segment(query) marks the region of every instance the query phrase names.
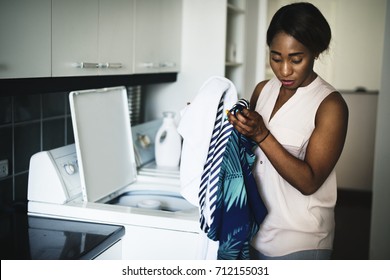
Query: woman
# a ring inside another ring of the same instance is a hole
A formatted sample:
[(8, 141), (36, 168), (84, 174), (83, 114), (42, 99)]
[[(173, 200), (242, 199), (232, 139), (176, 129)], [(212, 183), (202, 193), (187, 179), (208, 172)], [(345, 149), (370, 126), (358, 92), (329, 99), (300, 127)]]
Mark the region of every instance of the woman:
[(313, 71), (314, 62), (322, 52), (328, 49), (331, 37), (331, 30), (325, 18), (316, 7), (308, 3), (293, 3), (279, 9), (273, 17), (267, 32), (267, 42), (270, 53), (270, 64), (275, 76), (271, 80), (260, 82), (256, 87), (250, 101), (250, 110), (245, 109), (236, 115), (229, 114), (229, 120), (238, 131), (256, 141), (259, 147), (256, 151), (257, 160), (253, 170), (260, 193), (266, 204), (269, 212), (259, 231), (252, 241), (252, 250), (251, 257), (257, 259), (330, 259), (332, 250), (334, 233), (334, 210), (337, 193), (336, 177), (334, 168), (342, 152), (347, 131), (348, 117), (348, 107), (340, 94)]

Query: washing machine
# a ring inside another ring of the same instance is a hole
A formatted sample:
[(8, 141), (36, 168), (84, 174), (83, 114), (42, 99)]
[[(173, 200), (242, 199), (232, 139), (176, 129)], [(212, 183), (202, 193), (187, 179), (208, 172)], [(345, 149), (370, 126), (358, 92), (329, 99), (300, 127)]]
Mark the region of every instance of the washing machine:
[(125, 229), (125, 234), (122, 240), (122, 259), (199, 259), (199, 213), (198, 208), (189, 203), (180, 195), (179, 172), (178, 167), (158, 167), (154, 161), (154, 137), (161, 121), (155, 121), (134, 127), (130, 126), (129, 110), (125, 87), (115, 87), (93, 90), (73, 91), (69, 96), (75, 143), (52, 150), (40, 152), (32, 156), (30, 162), (28, 186), (28, 215), (48, 217), (108, 224), (123, 225)]

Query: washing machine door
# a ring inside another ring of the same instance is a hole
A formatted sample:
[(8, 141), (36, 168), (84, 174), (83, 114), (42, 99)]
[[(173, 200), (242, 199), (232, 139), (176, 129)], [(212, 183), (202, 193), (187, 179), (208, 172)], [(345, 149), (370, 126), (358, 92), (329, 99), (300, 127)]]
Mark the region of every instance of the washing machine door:
[(123, 87), (115, 87), (95, 90), (72, 91), (69, 96), (73, 128), (74, 132), (76, 149), (80, 174), (80, 178), (84, 201), (95, 202), (106, 202), (122, 189), (136, 181), (136, 166), (131, 133), (131, 129), (126, 89)]

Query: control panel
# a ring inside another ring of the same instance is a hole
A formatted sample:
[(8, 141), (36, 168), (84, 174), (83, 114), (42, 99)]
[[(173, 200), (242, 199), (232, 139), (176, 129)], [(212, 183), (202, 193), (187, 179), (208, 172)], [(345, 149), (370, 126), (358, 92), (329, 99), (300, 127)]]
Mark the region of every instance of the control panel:
[(62, 156), (54, 159), (57, 167), (63, 179), (65, 189), (67, 192), (69, 199), (75, 198), (81, 191), (80, 177), (78, 164), (76, 152), (75, 152), (68, 155)]
[(40, 152), (32, 156), (30, 163), (28, 186), (28, 200), (62, 204), (75, 199), (82, 198), (82, 192), (80, 180), (80, 176), (77, 156), (74, 144), (47, 151)]

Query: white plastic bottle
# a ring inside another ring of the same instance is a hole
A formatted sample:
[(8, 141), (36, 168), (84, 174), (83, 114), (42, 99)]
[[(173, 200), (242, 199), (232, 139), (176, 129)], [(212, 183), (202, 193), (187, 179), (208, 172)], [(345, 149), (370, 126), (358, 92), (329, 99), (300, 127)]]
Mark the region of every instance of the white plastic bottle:
[(163, 121), (162, 125), (157, 132), (155, 140), (155, 153), (156, 163), (158, 166), (171, 167), (176, 167), (179, 165), (181, 153), (182, 139), (180, 135), (177, 130), (174, 120), (175, 112), (163, 112)]

